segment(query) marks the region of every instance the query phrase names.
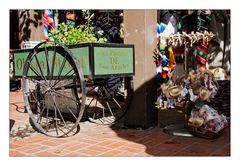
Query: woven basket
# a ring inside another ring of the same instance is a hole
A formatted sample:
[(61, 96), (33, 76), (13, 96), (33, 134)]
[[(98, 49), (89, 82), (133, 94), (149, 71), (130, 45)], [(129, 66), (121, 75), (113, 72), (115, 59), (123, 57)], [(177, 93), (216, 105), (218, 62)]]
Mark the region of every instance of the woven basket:
[(188, 131), (193, 135), (199, 137), (210, 139), (214, 139), (218, 137), (223, 134), (224, 131), (227, 126), (227, 125), (219, 131), (217, 132), (215, 132), (211, 130), (205, 129), (200, 127), (196, 127), (196, 126), (190, 123), (188, 123)]

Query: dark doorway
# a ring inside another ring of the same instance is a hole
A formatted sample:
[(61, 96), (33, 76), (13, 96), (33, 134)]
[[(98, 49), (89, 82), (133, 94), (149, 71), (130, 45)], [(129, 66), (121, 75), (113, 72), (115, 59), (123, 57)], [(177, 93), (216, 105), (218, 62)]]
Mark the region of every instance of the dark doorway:
[(10, 10), (10, 49), (18, 49), (20, 48), (19, 35), (19, 23), (18, 10)]

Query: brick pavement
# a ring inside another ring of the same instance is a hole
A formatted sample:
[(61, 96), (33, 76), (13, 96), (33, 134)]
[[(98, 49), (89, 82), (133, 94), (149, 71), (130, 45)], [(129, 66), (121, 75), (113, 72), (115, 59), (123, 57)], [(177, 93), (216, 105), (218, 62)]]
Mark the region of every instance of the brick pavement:
[[(98, 125), (88, 122), (80, 122), (80, 132), (73, 136), (66, 138), (57, 138), (49, 137), (34, 131), (29, 124), (28, 114), (24, 110), (23, 101), (21, 91), (17, 92), (10, 92), (10, 150), (9, 154), (11, 157), (32, 156), (66, 156), (70, 157), (75, 156), (79, 156), (83, 157), (88, 156), (164, 156), (230, 156), (230, 128), (227, 128), (222, 136), (214, 140), (210, 140), (194, 137), (184, 137), (174, 136), (164, 133), (160, 127), (156, 127), (148, 130), (132, 129), (127, 129), (103, 125)], [(22, 134), (18, 133), (20, 129)]]

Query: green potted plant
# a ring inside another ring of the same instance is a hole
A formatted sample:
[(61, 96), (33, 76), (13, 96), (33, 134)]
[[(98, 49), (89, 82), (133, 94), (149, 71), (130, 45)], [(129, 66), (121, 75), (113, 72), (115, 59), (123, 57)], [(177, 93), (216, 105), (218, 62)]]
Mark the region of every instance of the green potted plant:
[(71, 26), (67, 26), (65, 23), (61, 23), (58, 28), (53, 30), (49, 33), (49, 37), (51, 37), (58, 43), (62, 43), (67, 45), (71, 45), (89, 42), (96, 42), (103, 43), (107, 41), (108, 40), (104, 37), (101, 37), (103, 32), (99, 31), (98, 33), (100, 34), (100, 38), (98, 38), (95, 36), (94, 29), (92, 26), (81, 25), (76, 27)]

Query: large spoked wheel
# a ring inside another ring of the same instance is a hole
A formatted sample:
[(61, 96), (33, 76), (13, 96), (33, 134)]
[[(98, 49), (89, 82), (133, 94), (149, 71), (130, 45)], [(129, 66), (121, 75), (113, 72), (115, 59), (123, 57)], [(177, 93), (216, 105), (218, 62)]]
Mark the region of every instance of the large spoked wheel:
[(112, 78), (98, 79), (94, 79), (92, 83), (87, 83), (87, 95), (85, 112), (85, 116), (92, 122), (99, 124), (108, 125), (113, 124), (120, 121), (124, 116), (125, 115), (131, 100), (132, 94), (132, 89), (127, 89), (124, 83), (126, 80), (125, 78), (115, 77), (110, 77)]
[(26, 109), (30, 116), (30, 119), (35, 129), (49, 136), (58, 137), (64, 137), (73, 135), (77, 132), (79, 123), (82, 117), (84, 111), (86, 95), (85, 92), (85, 84), (83, 74), (81, 68), (77, 62), (77, 61), (71, 52), (66, 46), (52, 42), (44, 42), (37, 45), (29, 54), (25, 62), (23, 72), (22, 85), (24, 101)]

